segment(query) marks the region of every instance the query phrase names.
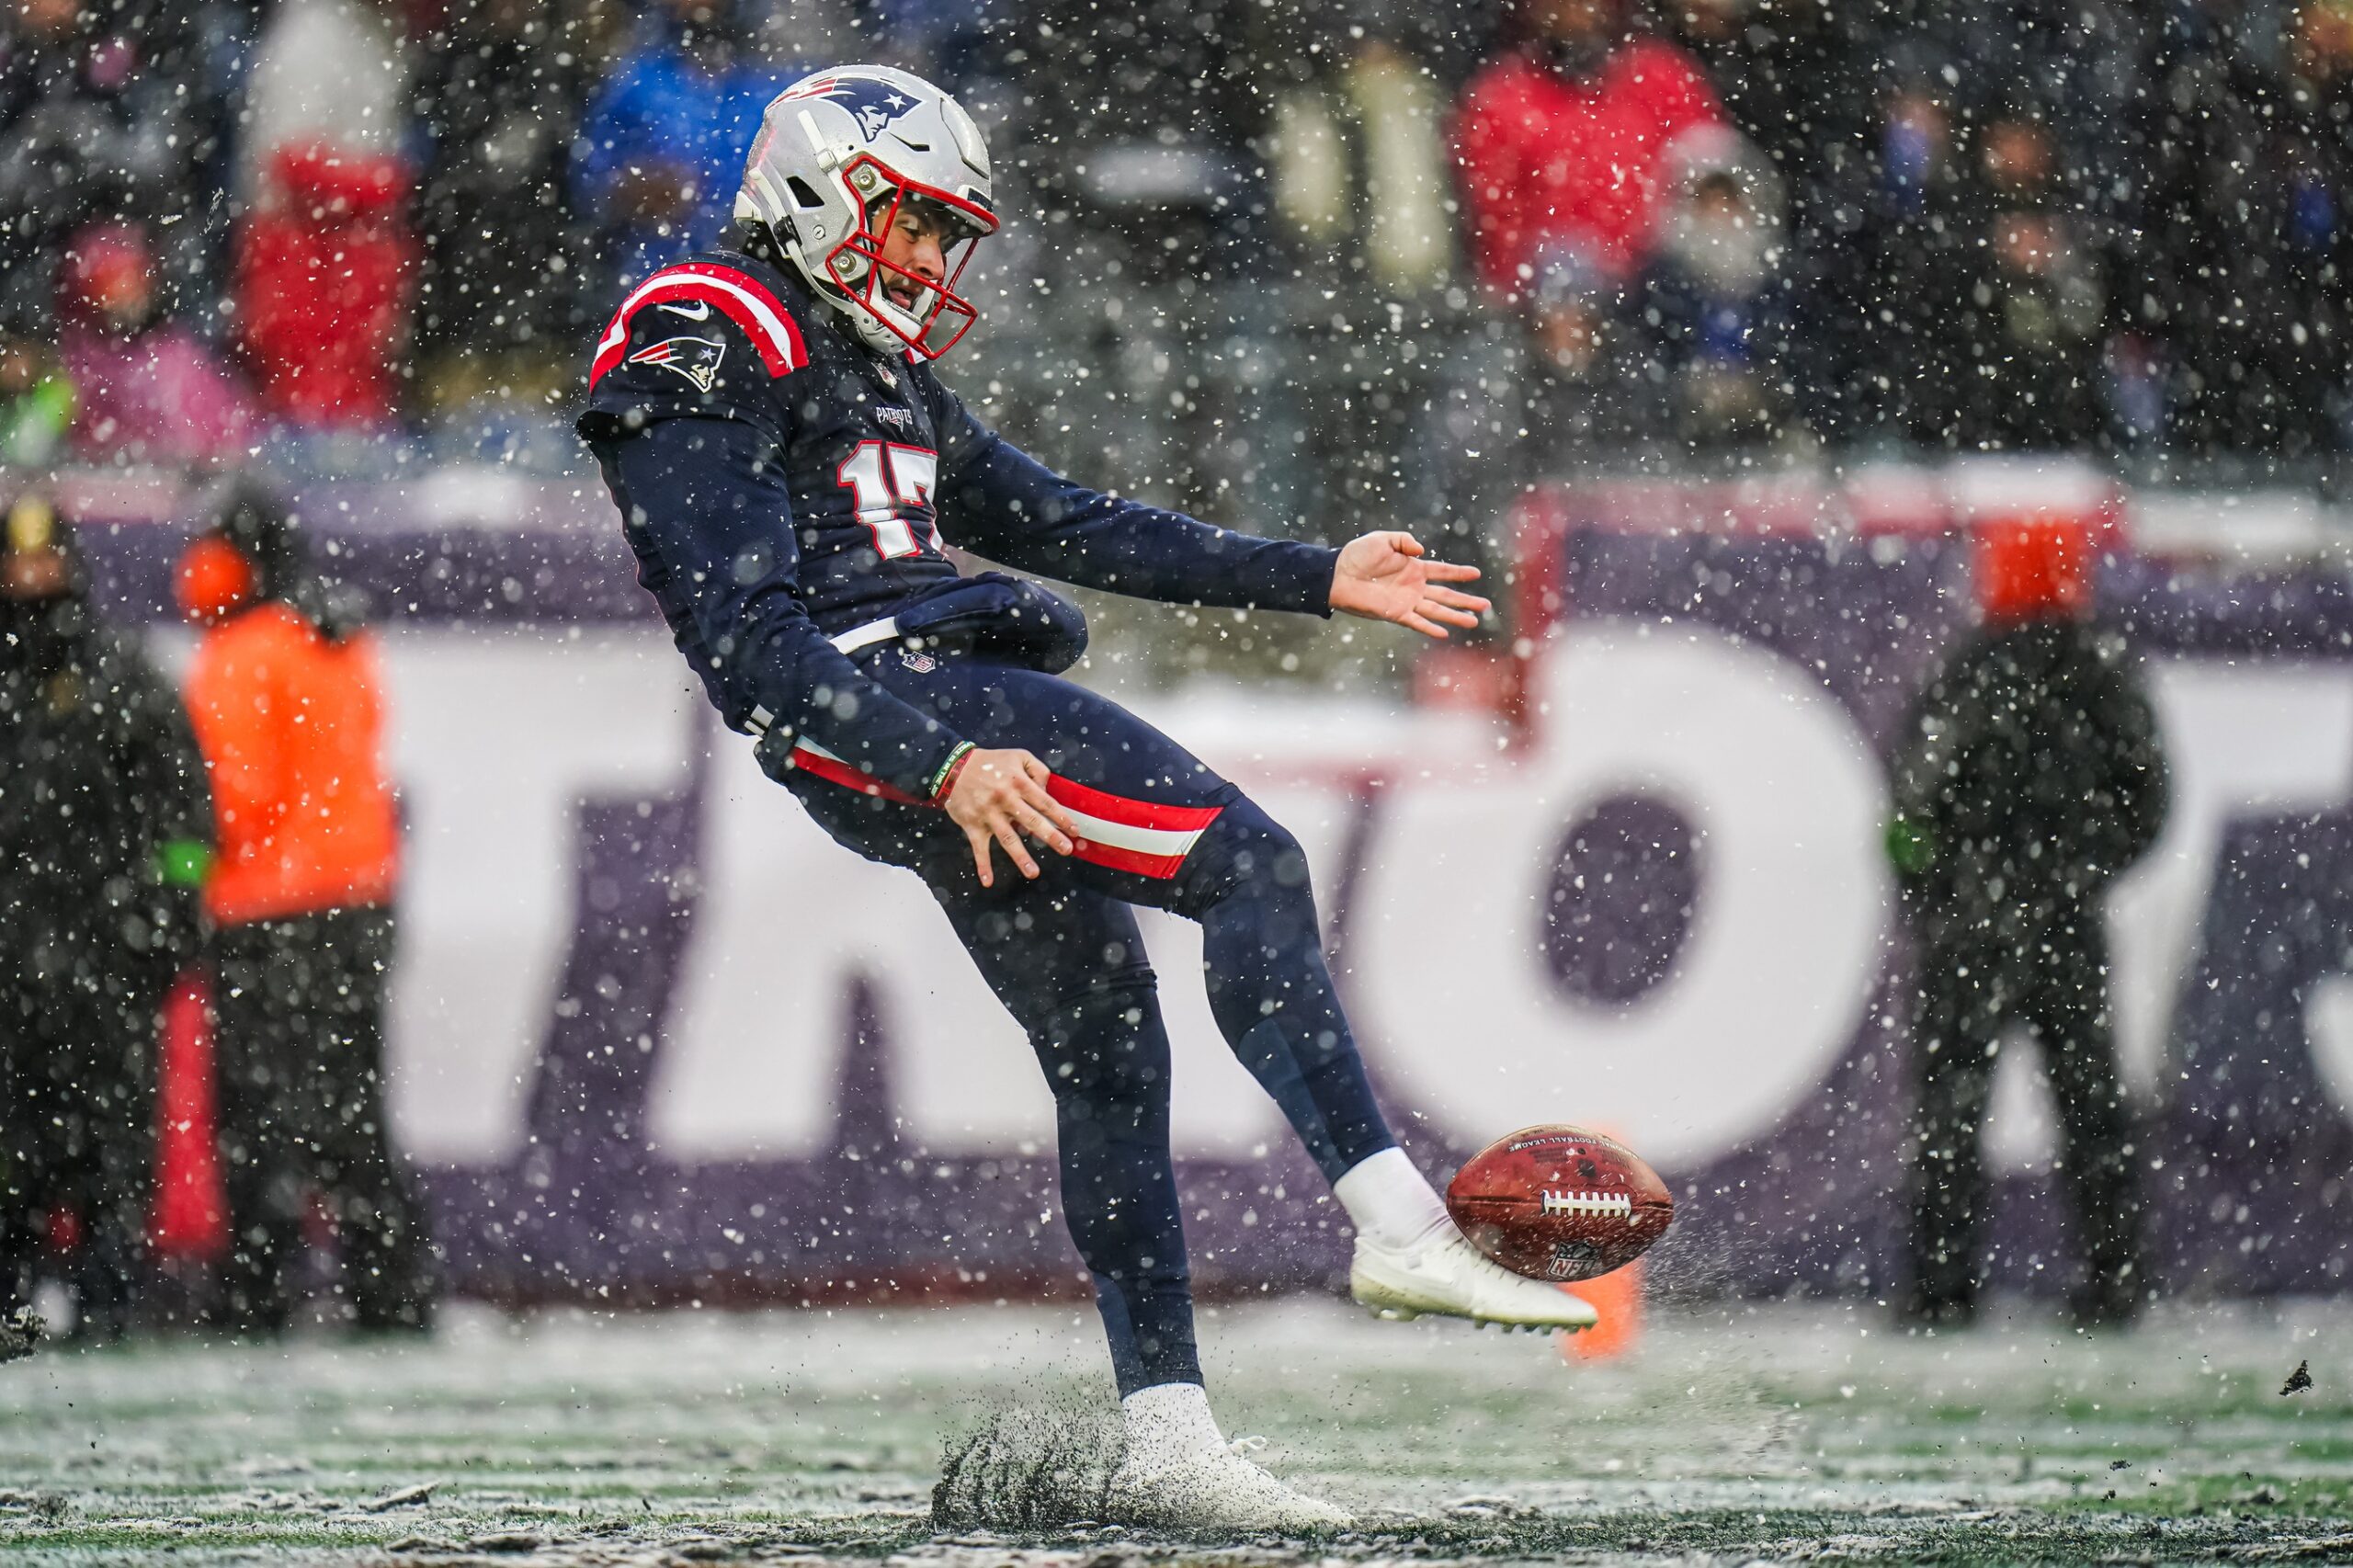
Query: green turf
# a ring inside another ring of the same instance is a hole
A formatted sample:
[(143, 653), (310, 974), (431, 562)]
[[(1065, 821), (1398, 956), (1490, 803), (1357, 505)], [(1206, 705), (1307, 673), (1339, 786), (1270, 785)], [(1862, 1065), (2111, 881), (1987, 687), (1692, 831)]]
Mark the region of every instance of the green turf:
[[(170, 1343), (86, 1355), (56, 1349), (0, 1370), (0, 1557), (40, 1562), (378, 1561), (674, 1564), (828, 1556), (953, 1567), (1110, 1568), (1141, 1557), (1179, 1563), (1486, 1559), (2006, 1562), (2353, 1561), (2353, 1306), (2175, 1307), (2133, 1336), (2085, 1339), (2028, 1312), (1964, 1336), (1904, 1337), (1871, 1309), (1821, 1304), (1688, 1312), (1656, 1318), (1635, 1355), (1612, 1364), (1565, 1366), (1549, 1343), (1435, 1324), (1381, 1325), (1330, 1302), (1300, 1301), (1211, 1312), (1202, 1324), (1214, 1394), (1229, 1432), (1265, 1434), (1272, 1468), (1361, 1509), (1362, 1528), (1323, 1542), (1161, 1542), (1093, 1527), (933, 1526), (928, 1506), (947, 1440), (1012, 1411), (1082, 1434), (1111, 1398), (1092, 1315), (1037, 1308), (525, 1319), (461, 1311), (432, 1344), (350, 1346), (317, 1339), (270, 1349)], [(2279, 1382), (2307, 1358), (2316, 1387), (2283, 1399)]]

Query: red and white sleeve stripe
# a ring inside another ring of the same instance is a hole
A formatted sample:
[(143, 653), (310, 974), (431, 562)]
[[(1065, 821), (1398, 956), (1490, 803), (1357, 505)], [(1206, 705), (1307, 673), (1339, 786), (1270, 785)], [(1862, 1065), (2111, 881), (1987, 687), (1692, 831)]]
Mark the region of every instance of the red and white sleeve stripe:
[(1047, 791), (1072, 819), (1078, 831), (1074, 854), (1083, 860), (1158, 880), (1173, 879), (1197, 842), (1223, 809), (1219, 807), (1182, 807), (1159, 804), (1110, 794), (1055, 775), (1048, 780)]
[(664, 269), (644, 281), (623, 301), (598, 344), (589, 377), (591, 386), (624, 358), (635, 312), (654, 303), (702, 301), (723, 312), (747, 335), (771, 378), (781, 377), (810, 362), (801, 335), (787, 307), (757, 279), (731, 268), (709, 263), (689, 263)]

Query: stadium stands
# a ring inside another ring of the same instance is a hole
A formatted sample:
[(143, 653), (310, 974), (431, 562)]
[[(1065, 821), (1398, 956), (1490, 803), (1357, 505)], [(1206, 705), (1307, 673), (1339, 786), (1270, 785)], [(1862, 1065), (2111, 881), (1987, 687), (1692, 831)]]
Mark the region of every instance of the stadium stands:
[[(879, 55), (932, 72), (982, 108), (1013, 189), (1009, 232), (983, 256), (986, 320), (957, 372), (1049, 456), (1083, 414), (1086, 451), (1111, 450), (1141, 486), (1260, 528), (1347, 514), (1495, 516), (1518, 484), (1579, 464), (1744, 463), (1882, 450), (2086, 449), (2139, 469), (2242, 460), (2331, 479), (2353, 433), (2342, 333), (2352, 301), (2353, 31), (2330, 0), (2277, 6), (2009, 4), (1987, 12), (1892, 4), (1863, 17), (1712, 0), (1685, 6), (1138, 7), (1116, 27), (1056, 28), (1056, 4), (593, 6), (583, 0), (287, 1), (25, 13), (0, 62), (0, 193), (11, 252), (5, 328), (21, 360), (49, 365), (77, 236), (111, 219), (153, 222), (164, 314), (218, 355), (234, 355), (285, 432), (253, 442), (277, 466), (339, 473), (472, 456), (562, 472), (579, 460), (559, 431), (582, 339), (637, 258), (659, 258), (723, 222), (725, 172), (767, 86), (838, 56)], [(325, 402), (288, 392), (304, 342), (256, 247), (323, 244), (355, 193), (391, 200), (341, 284), (368, 341), (300, 378), (351, 382)], [(1620, 136), (1643, 197), (1604, 211), (1549, 184), (1537, 149)], [(1683, 74), (1677, 108), (1613, 99), (1654, 66)], [(325, 159), (301, 188), (334, 199), (284, 200), (288, 150)], [(26, 418), (56, 396), (55, 373), (19, 379)], [(138, 445), (97, 443), (102, 461), (153, 460)]]

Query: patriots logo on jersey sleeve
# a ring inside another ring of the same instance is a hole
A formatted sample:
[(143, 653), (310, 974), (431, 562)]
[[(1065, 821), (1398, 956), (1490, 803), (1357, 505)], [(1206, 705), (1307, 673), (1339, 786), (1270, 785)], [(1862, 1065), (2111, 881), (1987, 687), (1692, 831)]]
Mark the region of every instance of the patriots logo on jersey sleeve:
[(917, 98), (886, 83), (854, 77), (827, 76), (804, 84), (783, 96), (791, 98), (827, 98), (842, 103), (855, 115), (869, 143), (894, 120), (919, 106)]
[(726, 346), (721, 341), (691, 336), (680, 336), (664, 340), (629, 356), (627, 363), (659, 366), (679, 374), (705, 394), (711, 392)]

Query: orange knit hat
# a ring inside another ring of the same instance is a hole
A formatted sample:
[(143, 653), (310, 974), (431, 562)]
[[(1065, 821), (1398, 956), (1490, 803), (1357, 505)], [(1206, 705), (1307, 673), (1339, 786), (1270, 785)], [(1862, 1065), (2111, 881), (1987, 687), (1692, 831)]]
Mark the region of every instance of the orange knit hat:
[(193, 541), (179, 558), (175, 583), (175, 599), (185, 619), (201, 625), (210, 625), (228, 617), (251, 600), (256, 589), (256, 574), (253, 562), (244, 552), (218, 533), (209, 533)]
[(1990, 622), (2007, 623), (2038, 619), (2082, 616), (2091, 609), (2100, 525), (2092, 517), (1991, 517), (1979, 522), (1972, 530), (1972, 572), (1976, 599), (1984, 618)]

